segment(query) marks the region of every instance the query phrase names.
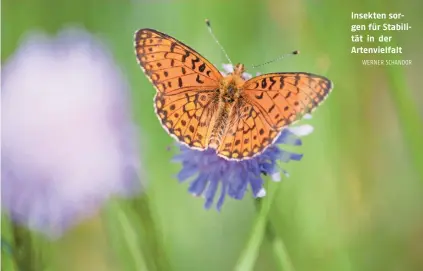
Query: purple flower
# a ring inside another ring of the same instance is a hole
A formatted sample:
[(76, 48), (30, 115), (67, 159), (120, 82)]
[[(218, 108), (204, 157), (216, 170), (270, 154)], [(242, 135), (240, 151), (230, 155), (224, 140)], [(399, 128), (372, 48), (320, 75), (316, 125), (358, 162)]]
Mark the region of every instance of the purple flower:
[[(213, 149), (208, 149), (204, 151), (195, 150), (181, 145), (179, 154), (175, 156), (173, 160), (182, 164), (182, 168), (177, 177), (180, 182), (191, 180), (189, 188), (190, 193), (196, 196), (202, 195), (205, 199), (205, 209), (210, 208), (213, 204), (219, 185), (221, 186), (220, 194), (215, 207), (220, 211), (225, 199), (226, 195), (235, 199), (242, 199), (247, 189), (250, 188), (254, 197), (263, 197), (267, 193), (263, 187), (263, 176), (270, 176), (273, 181), (280, 181), (281, 177), (280, 172), (288, 176), (287, 172), (280, 168), (279, 162), (288, 162), (292, 160), (298, 161), (302, 158), (301, 154), (290, 152), (279, 148), (278, 144), (297, 145), (297, 146), (302, 144), (300, 137), (308, 134), (313, 131), (313, 127), (309, 125), (303, 125), (299, 126), (294, 126), (283, 130), (274, 144), (267, 148), (262, 154), (247, 160), (237, 161), (232, 161), (219, 157)], [(233, 71), (232, 65), (225, 63), (223, 74), (229, 73)], [(244, 78), (251, 78), (251, 75), (244, 73)], [(311, 118), (308, 114), (306, 118)]]
[(52, 237), (59, 237), (66, 229), (98, 211), (104, 201), (116, 194), (127, 196), (140, 191), (138, 148), (136, 142), (138, 136), (129, 111), (128, 86), (110, 55), (101, 43), (82, 30), (68, 29), (63, 31), (55, 38), (50, 38), (42, 34), (33, 33), (26, 37), (14, 55), (10, 57), (2, 72), (2, 175), (2, 209), (16, 222)]

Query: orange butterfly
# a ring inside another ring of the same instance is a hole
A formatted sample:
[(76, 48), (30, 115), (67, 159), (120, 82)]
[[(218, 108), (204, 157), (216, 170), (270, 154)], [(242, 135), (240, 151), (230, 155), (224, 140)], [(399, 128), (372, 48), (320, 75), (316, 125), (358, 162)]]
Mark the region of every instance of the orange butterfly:
[(166, 131), (172, 136), (189, 147), (201, 150), (211, 148), (215, 149), (217, 154), (225, 159), (236, 160), (249, 159), (261, 153), (276, 140), (281, 130), (304, 115), (313, 111), (326, 97), (331, 90), (333, 85), (331, 81), (325, 77), (303, 72), (272, 73), (262, 75), (245, 80), (242, 75), (244, 71), (244, 64), (237, 64), (233, 72), (224, 77), (216, 67), (194, 50), (183, 43), (161, 32), (151, 29), (141, 29), (135, 33), (135, 47), (138, 61), (147, 77), (153, 84), (157, 91), (154, 101), (156, 113)]

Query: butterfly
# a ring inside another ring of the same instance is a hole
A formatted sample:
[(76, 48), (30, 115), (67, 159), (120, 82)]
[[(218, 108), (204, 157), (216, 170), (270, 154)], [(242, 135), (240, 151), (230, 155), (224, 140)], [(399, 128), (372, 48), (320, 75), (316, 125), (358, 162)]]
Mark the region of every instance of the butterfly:
[(226, 76), (221, 74), (217, 68), (197, 52), (177, 39), (153, 29), (140, 29), (135, 34), (135, 50), (138, 61), (142, 69), (157, 91), (154, 100), (155, 111), (164, 129), (173, 137), (190, 148), (201, 150), (205, 150), (209, 148), (215, 149), (217, 155), (230, 160), (238, 160), (249, 159), (261, 153), (275, 141), (282, 130), (308, 113), (312, 112), (327, 97), (333, 86), (330, 80), (322, 76), (304, 72), (270, 73), (254, 77), (248, 80), (243, 75), (245, 68), (243, 64), (238, 64), (234, 67), (234, 71)]

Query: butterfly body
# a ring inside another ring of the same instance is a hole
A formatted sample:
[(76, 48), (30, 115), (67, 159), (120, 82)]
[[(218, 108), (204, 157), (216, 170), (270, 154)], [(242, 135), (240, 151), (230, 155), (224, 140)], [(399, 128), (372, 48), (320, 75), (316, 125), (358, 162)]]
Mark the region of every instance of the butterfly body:
[(226, 76), (221, 78), (219, 85), (219, 89), (217, 90), (219, 97), (218, 105), (218, 109), (210, 138), (208, 141), (208, 147), (215, 149), (217, 149), (220, 144), (222, 138), (225, 133), (227, 133), (231, 125), (230, 120), (235, 118), (241, 114), (239, 111), (240, 106), (242, 103), (242, 87), (245, 81), (242, 77), (242, 73), (244, 72), (244, 64), (239, 64), (235, 66), (234, 72)]
[(331, 81), (322, 76), (301, 72), (274, 73), (258, 76), (247, 80), (243, 77), (244, 65), (240, 64), (236, 65), (233, 72), (224, 76), (208, 61), (193, 49), (179, 41), (165, 34), (153, 29), (141, 29), (135, 33), (135, 47), (138, 60), (147, 77), (155, 87), (157, 91), (154, 101), (156, 113), (164, 128), (170, 135), (189, 147), (201, 150), (211, 148), (215, 149), (217, 154), (225, 159), (238, 160), (249, 159), (261, 153), (276, 140), (280, 132), (291, 123), (301, 118), (305, 114), (312, 112), (327, 96), (333, 86)]

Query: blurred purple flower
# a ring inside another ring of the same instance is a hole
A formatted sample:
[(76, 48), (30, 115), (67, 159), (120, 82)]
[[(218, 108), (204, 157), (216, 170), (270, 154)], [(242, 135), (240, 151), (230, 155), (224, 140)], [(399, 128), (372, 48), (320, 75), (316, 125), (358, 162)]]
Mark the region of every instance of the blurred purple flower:
[[(251, 159), (239, 161), (231, 161), (217, 156), (215, 150), (210, 149), (203, 151), (191, 149), (182, 145), (180, 147), (180, 153), (174, 157), (173, 161), (182, 163), (182, 168), (176, 177), (181, 182), (188, 180), (192, 180), (189, 188), (189, 192), (196, 196), (202, 195), (205, 199), (205, 208), (209, 209), (213, 204), (220, 183), (220, 194), (215, 207), (220, 211), (225, 199), (226, 195), (235, 199), (242, 199), (249, 185), (255, 198), (265, 196), (266, 192), (263, 186), (263, 176), (270, 176), (273, 181), (280, 181), (281, 177), (280, 172), (288, 176), (287, 172), (280, 168), (278, 162), (288, 162), (292, 160), (298, 161), (302, 159), (302, 154), (293, 153), (279, 148), (278, 144), (296, 145), (297, 146), (302, 144), (300, 137), (309, 134), (313, 131), (313, 127), (309, 125), (301, 125), (283, 129), (275, 143), (269, 147), (261, 154)], [(229, 64), (224, 64), (222, 74), (227, 75), (225, 74), (233, 72), (233, 67)], [(243, 76), (246, 80), (253, 76), (244, 72)], [(310, 119), (310, 114), (305, 117)]]
[(104, 201), (114, 195), (128, 196), (140, 191), (138, 148), (136, 142), (138, 136), (134, 125), (131, 121), (128, 86), (110, 55), (100, 42), (82, 30), (68, 29), (63, 31), (55, 38), (49, 38), (42, 34), (33, 33), (28, 36), (9, 60), (2, 71), (2, 168), (2, 208), (14, 221), (52, 237), (59, 237), (66, 229), (98, 211)]

